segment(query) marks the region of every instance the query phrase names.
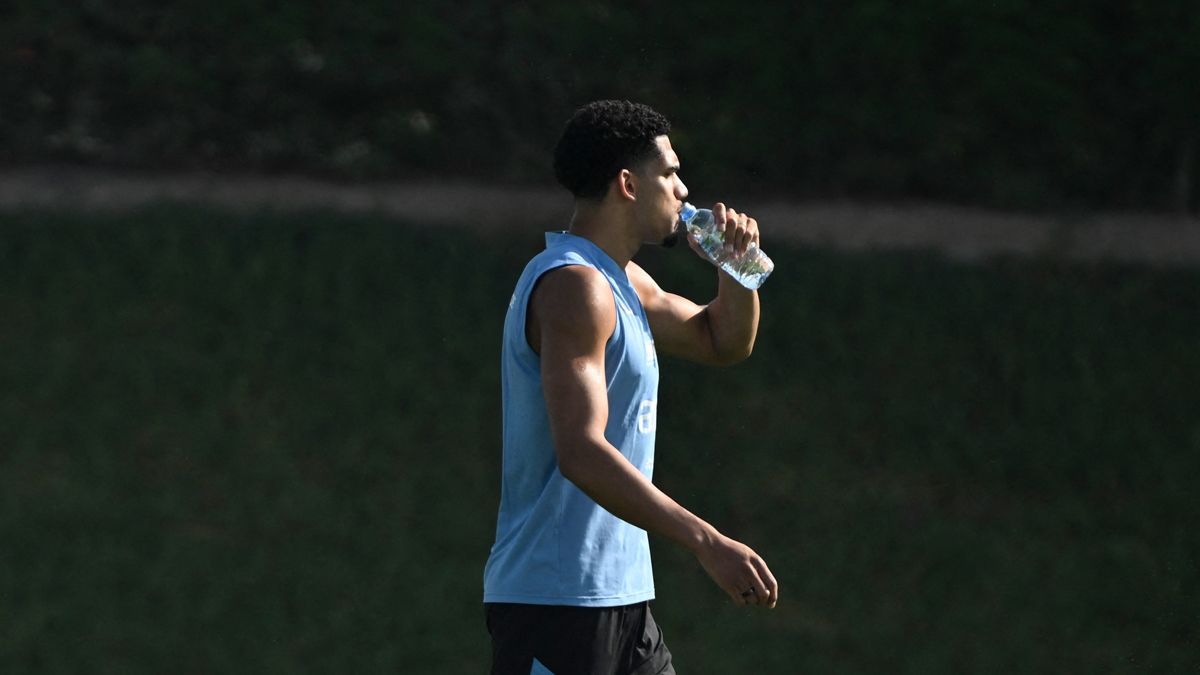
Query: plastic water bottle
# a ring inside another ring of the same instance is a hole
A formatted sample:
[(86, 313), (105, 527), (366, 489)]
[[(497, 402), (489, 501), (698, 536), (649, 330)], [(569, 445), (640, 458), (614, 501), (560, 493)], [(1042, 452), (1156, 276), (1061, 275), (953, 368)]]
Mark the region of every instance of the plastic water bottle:
[(774, 262), (752, 242), (746, 252), (740, 255), (725, 250), (723, 232), (716, 227), (714, 213), (709, 209), (697, 208), (685, 202), (681, 211), (680, 218), (690, 234), (695, 235), (701, 249), (709, 260), (732, 277), (743, 286), (752, 290), (758, 289), (774, 269)]

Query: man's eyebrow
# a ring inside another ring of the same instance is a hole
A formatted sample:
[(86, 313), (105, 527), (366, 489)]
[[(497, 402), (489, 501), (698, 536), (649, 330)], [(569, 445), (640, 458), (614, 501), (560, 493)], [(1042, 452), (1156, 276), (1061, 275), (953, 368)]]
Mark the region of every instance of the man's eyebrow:
[(672, 173), (677, 172), (681, 169), (679, 164), (671, 164), (666, 167), (666, 173)]

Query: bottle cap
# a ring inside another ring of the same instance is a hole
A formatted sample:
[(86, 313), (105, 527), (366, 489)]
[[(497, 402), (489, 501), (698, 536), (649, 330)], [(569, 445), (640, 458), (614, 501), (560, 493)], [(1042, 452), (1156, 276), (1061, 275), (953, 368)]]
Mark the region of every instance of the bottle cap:
[(697, 212), (699, 210), (688, 202), (684, 202), (680, 214), (680, 220), (686, 224), (690, 222)]

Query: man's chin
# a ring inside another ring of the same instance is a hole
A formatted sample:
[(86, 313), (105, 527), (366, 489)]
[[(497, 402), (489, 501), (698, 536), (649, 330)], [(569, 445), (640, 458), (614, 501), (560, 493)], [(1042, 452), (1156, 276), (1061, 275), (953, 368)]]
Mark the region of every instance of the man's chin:
[(677, 221), (674, 228), (669, 235), (662, 240), (661, 245), (665, 248), (672, 248), (685, 236), (686, 230), (682, 223)]

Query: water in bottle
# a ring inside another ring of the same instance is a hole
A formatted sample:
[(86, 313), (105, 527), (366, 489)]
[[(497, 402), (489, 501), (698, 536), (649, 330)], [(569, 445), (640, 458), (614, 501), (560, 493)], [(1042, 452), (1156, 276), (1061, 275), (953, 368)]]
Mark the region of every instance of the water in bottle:
[(710, 209), (699, 209), (685, 202), (681, 211), (680, 218), (690, 234), (694, 235), (705, 255), (717, 266), (745, 287), (752, 290), (759, 288), (774, 269), (774, 262), (752, 242), (744, 255), (724, 250), (723, 232), (717, 228), (714, 215)]

